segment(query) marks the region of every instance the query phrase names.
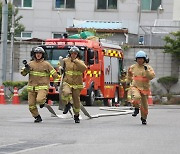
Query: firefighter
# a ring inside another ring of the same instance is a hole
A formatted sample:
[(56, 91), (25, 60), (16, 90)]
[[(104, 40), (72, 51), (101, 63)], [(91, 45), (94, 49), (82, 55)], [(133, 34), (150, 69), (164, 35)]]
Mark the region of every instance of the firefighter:
[(128, 69), (127, 79), (126, 83), (129, 84), (131, 83), (131, 87), (132, 103), (135, 108), (134, 113), (133, 112), (132, 116), (136, 117), (139, 112), (139, 108), (141, 112), (141, 120), (143, 125), (146, 125), (147, 122), (146, 121), (148, 113), (148, 106), (147, 99), (148, 101), (148, 96), (150, 93), (150, 80), (152, 80), (155, 76), (155, 74), (153, 69), (150, 65), (146, 64), (150, 61), (149, 60), (145, 52), (143, 51), (138, 51), (135, 56), (135, 58), (136, 64), (131, 65)]
[(127, 94), (127, 102), (128, 106), (132, 106), (132, 94), (131, 85), (129, 83), (126, 87), (128, 88), (126, 88)]
[(129, 97), (129, 95), (127, 95), (131, 93), (128, 93), (128, 90), (130, 89), (130, 86), (126, 84), (127, 78), (127, 72), (124, 68), (121, 74), (121, 78), (120, 83), (122, 84), (124, 91), (124, 100), (125, 106), (131, 106), (130, 100), (128, 99)]
[(51, 75), (56, 79), (58, 80), (59, 77), (55, 70), (50, 64), (50, 63), (44, 60), (44, 56), (45, 52), (43, 48), (41, 47), (37, 47), (34, 51), (34, 56), (33, 60), (28, 63), (30, 64), (25, 64), (25, 67), (22, 68), (20, 73), (24, 76), (27, 76), (25, 75), (29, 74), (28, 87), (27, 85), (28, 94), (28, 98), (29, 110), (34, 118), (35, 118), (35, 121), (33, 122), (37, 123), (42, 122), (42, 119), (38, 111), (36, 104), (39, 104), (40, 108), (43, 108), (45, 104), (46, 100), (46, 97), (48, 93), (48, 90), (50, 82), (50, 75)]
[(64, 63), (64, 67), (63, 71), (65, 74), (64, 79), (63, 77), (62, 91), (61, 96), (62, 102), (65, 106), (63, 113), (64, 114), (65, 114), (69, 111), (71, 107), (73, 107), (74, 117), (75, 123), (80, 123), (79, 115), (80, 109), (80, 93), (83, 88), (83, 83), (82, 79), (83, 77), (83, 73), (86, 69), (87, 68), (83, 61), (79, 59), (81, 59), (81, 57), (80, 52), (78, 47), (74, 46), (69, 50), (69, 54), (68, 57), (63, 59)]

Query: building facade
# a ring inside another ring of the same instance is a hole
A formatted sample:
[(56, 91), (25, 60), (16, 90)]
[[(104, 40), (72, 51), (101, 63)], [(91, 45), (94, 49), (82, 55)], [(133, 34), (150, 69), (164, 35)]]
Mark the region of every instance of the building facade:
[[(60, 37), (68, 28), (72, 28), (77, 25), (75, 21), (88, 21), (107, 22), (111, 22), (122, 23), (119, 27), (121, 29), (127, 29), (129, 33), (121, 33), (121, 35), (113, 35), (112, 39), (116, 40), (120, 40), (119, 44), (121, 44), (123, 41), (132, 45), (135, 45), (138, 41), (137, 36), (142, 36), (142, 44), (153, 46), (162, 46), (160, 40), (162, 40), (163, 36), (169, 33), (169, 28), (165, 29), (165, 33), (163, 33), (159, 29), (165, 28), (160, 25), (176, 23), (175, 30), (180, 30), (179, 19), (180, 13), (180, 9), (178, 9), (180, 4), (179, 0), (141, 0), (141, 4), (139, 0), (13, 0), (13, 4), (19, 9), (19, 15), (23, 16), (21, 22), (25, 27), (25, 31), (20, 34), (19, 39), (27, 39), (36, 38), (40, 39), (55, 38)], [(145, 50), (152, 51), (147, 54), (155, 58), (153, 62), (152, 58), (152, 64), (157, 64), (154, 67), (158, 78), (163, 76), (175, 74), (172, 71), (179, 72), (179, 66), (177, 70), (177, 65), (173, 65), (170, 55), (169, 54), (167, 60), (167, 54), (162, 54), (164, 50), (156, 47), (156, 50), (146, 47)], [(19, 74), (19, 70), (22, 65), (22, 59), (26, 59), (30, 58), (30, 51), (32, 47), (37, 45), (24, 45), (22, 44), (14, 46), (14, 56), (15, 54), (13, 61), (10, 53), (11, 47), (9, 43), (7, 51), (7, 79), (10, 79), (11, 69), (10, 62), (14, 61), (14, 79), (12, 80), (20, 79)], [(134, 53), (139, 49), (130, 49), (132, 52), (125, 53), (126, 59), (125, 63), (125, 67), (129, 66), (130, 62), (133, 62)], [(153, 28), (154, 24), (159, 25), (159, 27), (154, 27)], [(159, 61), (162, 65), (160, 69)], [(21, 54), (25, 54), (25, 55), (21, 57)], [(160, 60), (157, 58), (161, 58), (165, 58)], [(0, 58), (2, 55), (1, 51)], [(167, 66), (168, 68), (163, 67)], [(161, 54), (155, 55), (159, 53)]]
[[(52, 38), (61, 37), (62, 33), (66, 32), (66, 28), (74, 26), (74, 20), (87, 20), (113, 22), (122, 22), (122, 28), (127, 28), (129, 34), (137, 35), (143, 36), (148, 35), (152, 32), (151, 25), (152, 27), (157, 19), (162, 20), (170, 20), (177, 19), (180, 11), (176, 8), (180, 5), (178, 0), (50, 0), (13, 0), (14, 5), (19, 8), (19, 15), (22, 15), (21, 23), (25, 26), (25, 31), (19, 35), (19, 39), (39, 38), (40, 39)], [(147, 41), (144, 42), (149, 45), (149, 37), (147, 37)], [(177, 6), (174, 6), (175, 3)], [(133, 44), (133, 41), (130, 42)]]
[(173, 14), (173, 20), (178, 20), (179, 22), (180, 18), (180, 1), (178, 0), (174, 0)]

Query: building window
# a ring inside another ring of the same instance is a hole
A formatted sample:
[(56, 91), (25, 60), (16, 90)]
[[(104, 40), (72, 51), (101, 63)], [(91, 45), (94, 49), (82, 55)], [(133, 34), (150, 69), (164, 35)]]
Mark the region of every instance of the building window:
[(158, 8), (161, 4), (161, 0), (141, 0), (141, 10), (157, 10)]
[(22, 40), (31, 39), (32, 37), (32, 32), (23, 32), (16, 34), (15, 37), (17, 40)]
[(140, 36), (139, 39), (139, 45), (144, 45), (144, 36)]
[(21, 38), (31, 38), (32, 34), (31, 32), (22, 32), (21, 34)]
[(16, 34), (15, 37), (18, 38), (32, 38), (32, 32), (23, 32)]
[(99, 63), (98, 52), (96, 51), (94, 52), (95, 56), (95, 63), (98, 64)]
[(117, 9), (117, 0), (97, 0), (97, 9)]
[(17, 7), (30, 8), (32, 8), (32, 0), (13, 0), (13, 4)]
[(55, 8), (61, 8), (74, 9), (75, 7), (75, 0), (56, 0), (55, 3)]
[(60, 33), (52, 33), (52, 38), (62, 38), (62, 34)]

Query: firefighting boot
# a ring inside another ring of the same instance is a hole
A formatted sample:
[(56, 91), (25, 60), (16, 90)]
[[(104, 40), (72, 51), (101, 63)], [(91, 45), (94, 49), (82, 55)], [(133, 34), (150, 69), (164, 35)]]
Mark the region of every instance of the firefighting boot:
[(69, 103), (67, 104), (66, 104), (64, 109), (63, 114), (67, 114), (67, 113), (70, 109), (72, 105), (73, 104)]
[(135, 108), (135, 110), (133, 114), (131, 115), (135, 117), (135, 115), (136, 117), (138, 113), (139, 115), (139, 108)]
[(36, 116), (38, 117), (33, 117), (35, 118), (34, 123), (38, 123), (42, 122), (42, 119), (40, 115)]
[(147, 124), (146, 119), (144, 119), (141, 117), (142, 124), (145, 125)]
[(76, 123), (80, 123), (79, 115), (74, 115), (75, 124)]

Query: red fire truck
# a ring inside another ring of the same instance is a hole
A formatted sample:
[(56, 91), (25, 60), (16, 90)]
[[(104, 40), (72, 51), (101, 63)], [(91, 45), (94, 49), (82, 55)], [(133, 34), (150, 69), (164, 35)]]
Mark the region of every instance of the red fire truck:
[[(45, 45), (42, 45), (46, 52), (47, 60), (56, 68), (59, 61), (59, 56), (66, 57), (68, 54), (69, 49), (73, 46), (77, 46), (81, 52), (82, 58), (87, 66), (87, 70), (83, 73), (83, 81), (84, 87), (81, 92), (81, 101), (85, 101), (86, 105), (90, 106), (94, 104), (95, 100), (99, 99), (104, 101), (104, 104), (107, 105), (109, 100), (112, 100), (112, 103), (115, 104), (119, 103), (124, 94), (124, 89), (120, 84), (121, 72), (123, 68), (123, 54), (122, 50), (120, 46), (101, 42), (96, 40), (80, 39), (60, 38), (58, 39), (48, 39), (45, 41)], [(53, 86), (53, 80), (49, 89), (48, 98), (53, 101), (58, 100), (59, 96), (59, 92)]]

